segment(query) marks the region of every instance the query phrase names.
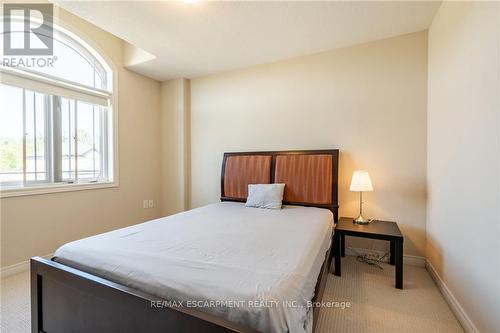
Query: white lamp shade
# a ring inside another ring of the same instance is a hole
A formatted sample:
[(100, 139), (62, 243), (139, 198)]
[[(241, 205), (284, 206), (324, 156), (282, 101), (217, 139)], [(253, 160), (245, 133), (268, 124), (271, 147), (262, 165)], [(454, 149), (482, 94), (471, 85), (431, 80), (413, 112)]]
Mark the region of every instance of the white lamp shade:
[(353, 172), (353, 174), (350, 186), (350, 191), (364, 192), (367, 191), (373, 191), (373, 188), (371, 180), (368, 172), (363, 170), (358, 170)]

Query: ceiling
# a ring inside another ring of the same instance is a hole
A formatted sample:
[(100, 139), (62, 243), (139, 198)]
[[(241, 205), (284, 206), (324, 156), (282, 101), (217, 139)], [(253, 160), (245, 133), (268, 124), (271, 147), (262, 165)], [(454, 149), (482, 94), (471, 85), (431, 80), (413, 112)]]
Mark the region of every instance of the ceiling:
[(127, 67), (137, 72), (161, 81), (182, 77), (191, 78), (233, 69), (305, 55), (423, 30), (428, 28), (439, 6), (440, 2), (412, 1), (393, 2), (378, 1), (358, 2), (353, 1), (319, 2), (266, 2), (262, 1), (246, 2), (209, 2), (192, 0), (179, 2), (165, 1), (136, 1), (132, 2), (112, 1), (56, 1), (61, 7), (132, 44), (153, 56), (142, 57), (140, 61), (135, 61)]

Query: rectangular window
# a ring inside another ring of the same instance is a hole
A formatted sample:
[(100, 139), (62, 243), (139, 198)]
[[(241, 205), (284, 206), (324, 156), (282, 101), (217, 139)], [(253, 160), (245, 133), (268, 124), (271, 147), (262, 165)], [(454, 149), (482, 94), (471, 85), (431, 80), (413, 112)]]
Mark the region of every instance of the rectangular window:
[(108, 168), (112, 164), (109, 144), (112, 140), (109, 136), (108, 124), (109, 108), (85, 101), (43, 93), (23, 88), (0, 84), (0, 168), (0, 183), (2, 190), (71, 184), (91, 184), (112, 182), (112, 171)]
[(24, 157), (25, 170), (23, 180), (27, 183), (36, 183), (49, 181), (48, 152), (51, 149), (48, 147), (47, 132), (49, 127), (47, 122), (49, 111), (49, 107), (47, 103), (49, 96), (29, 90), (23, 90), (24, 100), (24, 141), (25, 159)]
[(2, 85), (0, 85), (0, 144), (0, 182), (3, 184), (22, 184), (24, 180), (24, 129), (24, 98), (23, 89)]

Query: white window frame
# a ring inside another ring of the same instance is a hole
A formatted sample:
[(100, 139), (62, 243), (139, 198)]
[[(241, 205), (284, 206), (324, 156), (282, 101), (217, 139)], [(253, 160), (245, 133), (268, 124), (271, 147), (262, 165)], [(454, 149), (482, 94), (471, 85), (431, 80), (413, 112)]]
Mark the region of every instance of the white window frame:
[[(80, 38), (66, 29), (58, 25), (57, 29), (74, 41), (78, 43), (97, 60), (102, 64), (106, 64), (110, 69), (110, 75), (107, 79), (111, 82), (112, 92), (87, 86), (55, 77), (42, 73), (5, 67), (0, 64), (0, 82), (5, 84), (61, 97), (68, 97), (80, 101), (103, 105), (106, 100), (107, 116), (102, 123), (108, 132), (105, 136), (107, 154), (103, 154), (105, 162), (109, 165), (104, 170), (109, 173), (107, 181), (76, 183), (49, 183), (52, 179), (28, 186), (14, 187), (4, 187), (0, 183), (0, 198), (74, 191), (118, 187), (119, 183), (118, 154), (118, 113), (117, 100), (118, 88), (117, 71), (110, 61), (105, 60), (93, 45), (89, 45)], [(52, 155), (51, 149), (45, 150)], [(46, 174), (52, 175), (53, 171)], [(112, 140), (111, 145), (108, 140)], [(25, 154), (23, 150), (23, 160)]]

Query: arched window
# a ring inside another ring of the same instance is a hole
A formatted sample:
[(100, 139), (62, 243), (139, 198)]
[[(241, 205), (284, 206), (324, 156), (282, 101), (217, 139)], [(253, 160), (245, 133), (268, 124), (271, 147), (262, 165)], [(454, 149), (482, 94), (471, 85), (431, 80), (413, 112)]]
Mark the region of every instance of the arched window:
[[(3, 56), (0, 68), (0, 183), (2, 196), (8, 196), (43, 191), (53, 191), (94, 187), (104, 184), (112, 184), (114, 179), (113, 118), (113, 72), (102, 56), (80, 38), (66, 30), (54, 25), (52, 34), (53, 56)], [(3, 31), (8, 34), (13, 45), (22, 43), (25, 36), (23, 20), (12, 18), (10, 31)]]

